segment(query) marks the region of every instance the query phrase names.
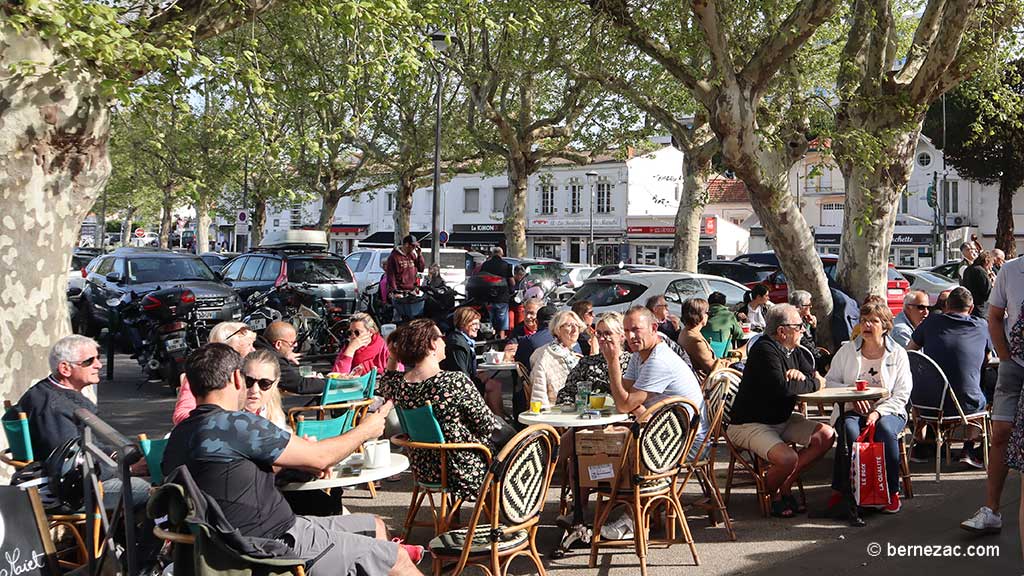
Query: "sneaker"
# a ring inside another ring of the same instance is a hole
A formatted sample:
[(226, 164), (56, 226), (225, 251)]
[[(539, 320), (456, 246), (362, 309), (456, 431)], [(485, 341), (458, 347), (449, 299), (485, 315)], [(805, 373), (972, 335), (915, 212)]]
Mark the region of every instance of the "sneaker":
[(419, 545), (411, 545), (405, 544), (403, 539), (397, 537), (392, 539), (392, 542), (396, 543), (406, 551), (414, 565), (417, 565), (421, 562), (425, 555), (426, 551), (424, 547)]
[(979, 448), (969, 448), (962, 451), (959, 461), (966, 464), (970, 467), (976, 469), (981, 470), (985, 470), (984, 458)]
[(634, 528), (632, 518), (627, 514), (623, 514), (620, 518), (610, 523), (605, 524), (601, 529), (601, 538), (608, 540), (626, 540), (634, 538)]
[(909, 458), (910, 461), (916, 463), (925, 463), (930, 461), (935, 455), (935, 449), (934, 444), (926, 444), (916, 443), (912, 446)]
[(899, 493), (896, 493), (891, 496), (889, 504), (881, 508), (880, 510), (882, 513), (893, 514), (897, 513), (902, 509), (901, 501)]
[(1000, 533), (1002, 526), (1001, 515), (994, 512), (986, 506), (982, 506), (974, 516), (960, 524), (961, 528), (968, 531), (983, 534), (991, 534)]

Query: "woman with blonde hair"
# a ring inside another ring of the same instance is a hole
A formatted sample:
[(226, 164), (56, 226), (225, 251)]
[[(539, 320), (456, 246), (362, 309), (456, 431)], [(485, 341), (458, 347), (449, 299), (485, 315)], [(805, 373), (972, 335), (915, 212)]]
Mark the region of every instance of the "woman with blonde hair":
[[(244, 358), (254, 350), (254, 343), (257, 335), (244, 322), (220, 322), (211, 329), (208, 340), (211, 343), (223, 343), (228, 345)], [(172, 414), (172, 423), (176, 425), (188, 417), (197, 404), (187, 379), (183, 373), (180, 380), (180, 386), (178, 392), (178, 398)]]
[(580, 361), (581, 355), (572, 350), (578, 339), (579, 334), (586, 326), (577, 314), (571, 311), (563, 311), (556, 314), (550, 322), (550, 333), (555, 339), (548, 344), (534, 351), (530, 358), (531, 402), (539, 401), (546, 409), (555, 403), (559, 392), (564, 386), (569, 373)]
[(389, 354), (387, 345), (372, 317), (368, 314), (358, 312), (350, 317), (347, 333), (348, 341), (345, 347), (340, 350), (335, 360), (332, 371), (344, 374), (353, 374), (360, 375), (368, 373), (375, 367), (380, 375), (386, 370)]
[(247, 396), (243, 407), (244, 411), (264, 417), (283, 430), (291, 431), (281, 404), (281, 397), (278, 385), (280, 378), (280, 366), (276, 356), (268, 350), (255, 350), (246, 356), (243, 363), (242, 371), (247, 389)]
[[(569, 372), (564, 387), (557, 393), (557, 403), (575, 403), (579, 382), (591, 382), (592, 392), (609, 393), (610, 389), (607, 361), (602, 354), (596, 353), (582, 358)], [(595, 327), (595, 351), (599, 342), (608, 339), (614, 339), (619, 342), (622, 350), (620, 358), (620, 365), (627, 365), (631, 354), (625, 344), (625, 334), (623, 324), (623, 316), (617, 312), (606, 312), (597, 317)]]

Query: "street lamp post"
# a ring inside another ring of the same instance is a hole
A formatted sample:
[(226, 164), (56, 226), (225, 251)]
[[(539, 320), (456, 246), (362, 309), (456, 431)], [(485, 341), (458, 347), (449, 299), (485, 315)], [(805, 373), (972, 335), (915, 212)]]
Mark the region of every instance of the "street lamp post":
[[(431, 265), (439, 261), (440, 243), (440, 159), (441, 137), (442, 87), (443, 76), (441, 66), (435, 64), (435, 69), (437, 73), (437, 82), (435, 98), (436, 111), (435, 120), (435, 133), (433, 186), (431, 236)], [(434, 50), (440, 53), (445, 53), (450, 46), (454, 36), (445, 32), (437, 31), (430, 34), (430, 40)]]
[(599, 175), (594, 171), (589, 171), (584, 174), (586, 175), (590, 194), (589, 195), (590, 200), (589, 205), (589, 241), (587, 253), (588, 259), (588, 264), (592, 265), (594, 261), (593, 255), (595, 242), (594, 233), (594, 191), (593, 178)]

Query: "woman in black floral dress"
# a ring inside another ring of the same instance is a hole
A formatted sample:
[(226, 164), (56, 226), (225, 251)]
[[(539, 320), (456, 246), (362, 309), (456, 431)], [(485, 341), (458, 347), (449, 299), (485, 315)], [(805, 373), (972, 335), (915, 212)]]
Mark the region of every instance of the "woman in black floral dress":
[[(1024, 476), (1024, 395), (1022, 395), (1018, 403), (1017, 411), (1008, 443), (1006, 455), (1006, 463), (1009, 468), (1016, 470)], [(1020, 505), (1019, 520), (1021, 522), (1019, 530), (1019, 537), (1024, 551), (1024, 505)], [(1021, 482), (1021, 496), (1024, 497), (1024, 482)], [(1005, 360), (1011, 362), (1013, 360)]]
[[(378, 394), (393, 401), (397, 407), (409, 409), (421, 407), (430, 401), (447, 443), (481, 443), (493, 449), (489, 437), (498, 426), (492, 413), (467, 374), (460, 372), (441, 370), (440, 363), (445, 357), (444, 336), (433, 321), (426, 319), (417, 319), (399, 327), (388, 339), (391, 358), (389, 369), (378, 382)], [(447, 463), (449, 488), (458, 498), (475, 499), (487, 470), (486, 460), (478, 451), (452, 452)], [(412, 466), (420, 482), (435, 483), (440, 482), (440, 461), (438, 452), (415, 451), (411, 456)], [(404, 373), (394, 370), (396, 360), (408, 368)]]

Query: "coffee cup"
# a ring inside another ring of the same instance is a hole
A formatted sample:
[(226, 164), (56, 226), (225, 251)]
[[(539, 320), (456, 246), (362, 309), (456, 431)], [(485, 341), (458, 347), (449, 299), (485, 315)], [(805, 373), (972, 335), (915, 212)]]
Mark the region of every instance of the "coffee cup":
[(752, 324), (745, 322), (741, 324), (742, 332), (745, 334), (749, 334), (751, 331), (751, 325)]
[(484, 353), (485, 361), (490, 364), (497, 364), (501, 362), (503, 358), (504, 353), (500, 351), (491, 350)]
[(866, 380), (857, 380), (855, 383), (856, 390), (859, 391), (863, 391), (867, 390), (868, 386), (868, 381)]
[(379, 468), (389, 466), (391, 463), (390, 441), (386, 439), (371, 441), (364, 444), (364, 467), (369, 468)]
[(603, 409), (606, 403), (606, 396), (602, 394), (590, 394), (589, 400), (590, 408), (595, 410), (599, 410)]

